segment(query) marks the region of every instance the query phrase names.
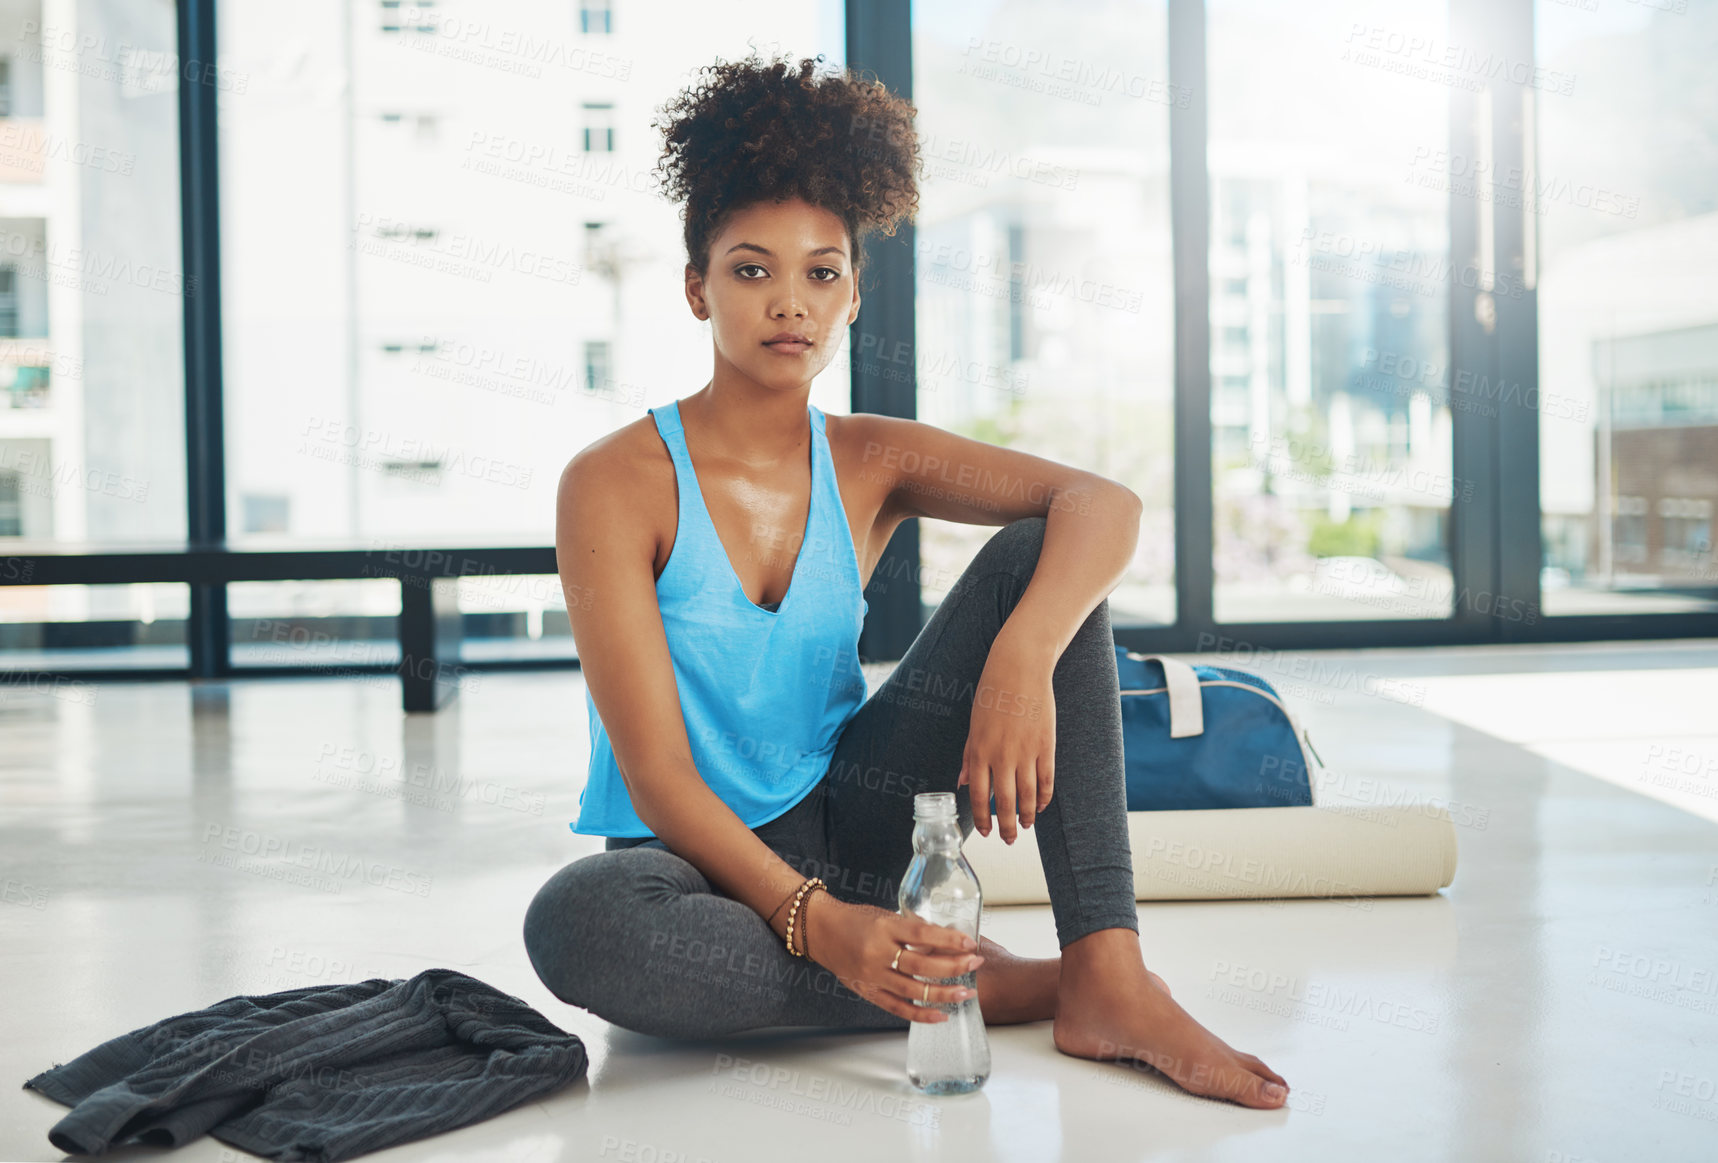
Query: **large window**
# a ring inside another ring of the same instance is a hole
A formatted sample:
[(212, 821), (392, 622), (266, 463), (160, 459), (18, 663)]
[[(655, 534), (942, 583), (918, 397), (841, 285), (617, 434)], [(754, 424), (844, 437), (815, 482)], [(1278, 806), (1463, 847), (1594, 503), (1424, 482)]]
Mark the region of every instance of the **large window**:
[[(1042, 5), (966, 6), (917, 5), (913, 10), (914, 95), (925, 162), (915, 253), (917, 346), (909, 368), (916, 376), (918, 418), (951, 431), (1101, 473), (1132, 488), (1147, 504), (1137, 555), (1110, 601), (1116, 622), (1164, 624), (1175, 621), (1172, 476), (1173, 324), (1168, 131), (1170, 105), (1189, 99), (1168, 82), (1166, 5), (1161, 0), (1085, 12)], [(993, 528), (922, 522), (923, 600), (938, 603)]]
[[(186, 531), (183, 311), (188, 288), (182, 274), (173, 5), (102, 2), (50, 6), (37, 1), (0, 6), (0, 556), (30, 545), (81, 546), (183, 540)], [(110, 658), (127, 647), (153, 664), (184, 665), (185, 586), (118, 585), (0, 586), (0, 656), (6, 666), (58, 666), (84, 655)]]
[[(426, 605), (381, 569), (347, 581), (311, 548), (408, 558), (449, 542), (489, 553), (458, 585), (463, 660), (526, 665), (574, 658), (557, 578), (494, 572), (548, 567), (558, 471), (578, 449), (708, 380), (711, 331), (686, 310), (678, 208), (656, 193), (657, 111), (705, 65), (758, 53), (851, 62), (914, 100), (925, 165), (912, 245), (879, 238), (859, 327), (810, 392), (824, 411), (906, 411), (947, 430), (1088, 469), (1125, 483), (1147, 502), (1138, 551), (1109, 601), (1122, 642), (1159, 651), (1500, 641), (1718, 633), (1718, 103), (1710, 98), (1718, 13), (1713, 4), (1550, 0), (1162, 0), (1073, 8), (1017, 3), (626, 5), (536, 0), (504, 5), (316, 0), (291, 14), (236, 0), (86, 0), (70, 7), (23, 0), (0, 11), (0, 582), (0, 671), (152, 666), (387, 666)], [(917, 587), (923, 603), (873, 601), (869, 652), (904, 646), (994, 528), (930, 521), (909, 525), (880, 569)], [(219, 559), (161, 567), (190, 531), (269, 555)], [(176, 58), (179, 37), (217, 65), (190, 85)], [(125, 548), (120, 563), (58, 562), (60, 551)], [(28, 579), (41, 566), (103, 585), (43, 585)]]
[[(329, 3), (295, 10), (292, 20), (244, 0), (220, 0), (221, 58), (249, 80), (245, 93), (220, 96), (223, 301), (229, 515), (233, 539), (249, 545), (354, 544), (384, 549), (431, 543), (551, 543), (559, 470), (583, 445), (704, 384), (713, 358), (709, 328), (685, 304), (680, 218), (650, 177), (662, 147), (652, 114), (703, 65), (751, 51), (840, 56), (839, 11), (820, 6), (674, 4), (657, 19), (610, 26), (607, 6), (531, 2), (484, 9), (406, 4), (379, 27), (372, 11)], [(311, 627), (322, 617), (329, 643), (371, 636), (378, 651), (391, 646), (397, 599), (357, 582), (260, 584), (232, 592), (234, 650), (286, 618)], [(494, 653), (482, 636), (514, 636), (528, 655), (546, 634), (572, 653), (559, 587), (531, 579), (463, 582), (467, 652)], [(829, 412), (849, 411), (848, 364), (842, 357), (816, 383), (812, 401)]]
[(1448, 511), (1464, 484), (1452, 478), (1452, 423), (1449, 363), (1448, 78), (1416, 68), (1409, 47), (1444, 42), (1448, 15), (1443, 0), (1380, 4), (1335, 0), (1286, 5), (1247, 0), (1211, 0), (1209, 12), (1211, 413), (1216, 618), (1224, 622), (1447, 617), (1453, 605)]
[(1537, 92), (1533, 110), (1539, 145), (1528, 203), (1538, 242), (1541, 486), (1544, 606), (1550, 615), (1718, 609), (1718, 562), (1713, 553), (1713, 510), (1718, 504), (1718, 198), (1718, 106), (1711, 92), (1712, 54), (1718, 47), (1718, 10), (1710, 4), (1624, 4), (1595, 9), (1541, 2), (1535, 8), (1537, 55), (1546, 67), (1573, 79), (1565, 91)]

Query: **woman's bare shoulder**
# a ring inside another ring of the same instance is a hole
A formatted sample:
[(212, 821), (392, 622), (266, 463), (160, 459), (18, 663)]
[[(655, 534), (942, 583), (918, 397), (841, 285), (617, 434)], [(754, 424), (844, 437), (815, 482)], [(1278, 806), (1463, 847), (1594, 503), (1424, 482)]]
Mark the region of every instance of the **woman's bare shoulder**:
[(602, 521), (625, 521), (632, 529), (649, 528), (655, 541), (661, 535), (659, 515), (675, 512), (675, 475), (672, 461), (649, 413), (590, 442), (570, 459), (561, 475), (561, 499), (564, 507), (578, 495), (579, 509), (588, 514), (602, 514)]
[(896, 435), (886, 424), (892, 418), (870, 413), (825, 414), (825, 433), (841, 490), (861, 514), (877, 514), (890, 496), (890, 478), (887, 469), (898, 459), (898, 451), (892, 442)]
[(650, 415), (646, 415), (592, 441), (576, 453), (568, 463), (563, 475), (578, 472), (582, 487), (613, 490), (616, 495), (631, 496), (659, 484), (672, 482), (674, 474), (672, 461)]

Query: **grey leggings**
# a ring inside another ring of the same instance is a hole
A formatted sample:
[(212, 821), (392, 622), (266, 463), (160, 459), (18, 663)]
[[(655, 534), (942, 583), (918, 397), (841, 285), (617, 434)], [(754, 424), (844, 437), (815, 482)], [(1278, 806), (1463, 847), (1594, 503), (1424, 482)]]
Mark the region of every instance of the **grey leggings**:
[[(710, 1037), (773, 1026), (905, 1028), (909, 1022), (857, 996), (815, 961), (793, 957), (762, 916), (712, 885), (695, 867), (656, 838), (608, 838), (606, 850), (574, 861), (557, 871), (536, 894), (524, 918), (524, 942), (535, 971), (557, 998), (635, 1032), (678, 1038)], [(974, 830), (969, 792), (957, 788), (974, 691), (995, 636), (1024, 591), (1038, 559), (1046, 518), (1034, 516), (1004, 525), (983, 546), (894, 670), (847, 723), (825, 776), (798, 804), (752, 831), (801, 874), (822, 876), (836, 898), (896, 910), (899, 879), (911, 861), (914, 795), (926, 791), (955, 791), (963, 837)], [(1055, 781), (1051, 802), (1016, 842), (1035, 835), (1061, 947), (1100, 928), (1138, 929), (1127, 827), (1119, 686), (1107, 599), (1088, 616), (1054, 667)]]

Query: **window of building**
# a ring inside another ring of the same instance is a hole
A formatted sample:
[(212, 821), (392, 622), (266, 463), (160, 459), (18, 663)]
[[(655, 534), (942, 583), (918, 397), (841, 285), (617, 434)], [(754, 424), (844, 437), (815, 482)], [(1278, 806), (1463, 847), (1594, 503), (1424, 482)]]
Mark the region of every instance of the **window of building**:
[(22, 480), (20, 472), (0, 469), (0, 536), (16, 537), (23, 536), (22, 509)]
[(612, 355), (609, 341), (587, 341), (584, 346), (585, 384), (587, 391), (600, 392), (606, 389), (611, 379), (612, 372), (611, 363)]
[(1648, 505), (1645, 497), (1624, 495), (1617, 497), (1613, 551), (1616, 561), (1620, 563), (1644, 563), (1647, 556), (1647, 521)]
[(433, 11), (435, 0), (379, 0), (381, 12), (380, 31), (387, 33), (399, 33), (404, 31), (430, 33), (437, 31)]
[(380, 466), (384, 481), (393, 484), (404, 484), (434, 488), (441, 486), (443, 475), (443, 461), (438, 459), (413, 460), (401, 459), (384, 460)]
[(286, 533), (290, 531), (290, 497), (284, 494), (263, 494), (247, 493), (242, 496), (243, 524), (245, 533)]
[(439, 137), (440, 119), (438, 115), (427, 113), (408, 114), (395, 111), (388, 111), (380, 114), (379, 119), (385, 125), (390, 127), (413, 128), (415, 139), (422, 142), (433, 142)]
[(432, 226), (416, 226), (405, 222), (382, 220), (375, 225), (374, 232), (376, 237), (398, 241), (434, 242), (439, 234), (439, 229)]
[(612, 8), (608, 0), (581, 0), (579, 10), (580, 32), (587, 34), (612, 34)]
[(18, 296), (17, 291), (17, 268), (11, 264), (0, 265), (0, 337), (14, 338), (19, 336)]
[(390, 340), (381, 342), (378, 346), (382, 353), (389, 356), (411, 353), (422, 355), (432, 354), (436, 349), (436, 344), (429, 340)]
[(583, 134), (583, 148), (585, 152), (612, 152), (615, 148), (614, 105), (608, 102), (587, 102), (582, 106), (584, 123)]
[(1666, 497), (1659, 500), (1658, 508), (1662, 524), (1663, 546), (1663, 559), (1668, 564), (1697, 563), (1711, 552), (1711, 523), (1712, 503), (1710, 499)]

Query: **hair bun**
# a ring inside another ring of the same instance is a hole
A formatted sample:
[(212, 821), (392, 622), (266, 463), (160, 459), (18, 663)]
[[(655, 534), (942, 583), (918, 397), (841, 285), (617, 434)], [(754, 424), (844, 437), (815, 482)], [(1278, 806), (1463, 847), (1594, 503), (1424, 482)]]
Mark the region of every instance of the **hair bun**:
[(652, 124), (664, 133), (664, 150), (656, 167), (662, 192), (672, 201), (683, 202), (684, 238), (689, 262), (704, 272), (710, 245), (728, 214), (759, 201), (800, 198), (840, 216), (850, 233), (856, 271), (861, 263), (860, 239), (872, 229), (890, 235), (917, 210), (920, 151), (913, 104), (889, 91), (879, 78), (843, 69), (817, 70), (824, 57), (759, 59), (755, 50), (744, 59), (703, 66), (696, 81), (663, 106)]

